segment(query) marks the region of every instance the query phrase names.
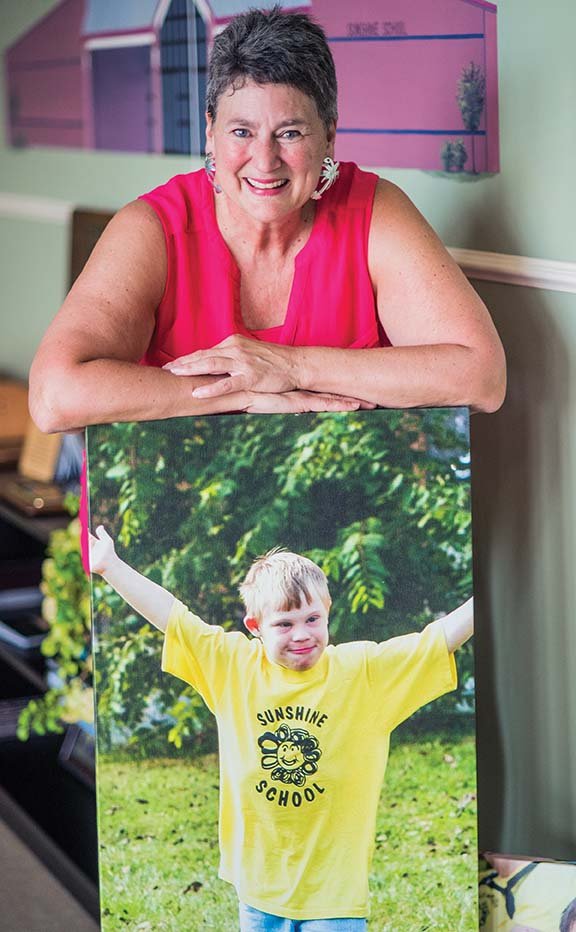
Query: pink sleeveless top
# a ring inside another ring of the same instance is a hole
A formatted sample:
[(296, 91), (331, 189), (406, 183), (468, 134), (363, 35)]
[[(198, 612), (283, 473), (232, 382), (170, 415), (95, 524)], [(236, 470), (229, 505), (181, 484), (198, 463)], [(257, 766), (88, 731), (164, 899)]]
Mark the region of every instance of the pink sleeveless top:
[(378, 322), (374, 293), (368, 272), (367, 247), (373, 200), (378, 176), (360, 170), (352, 163), (342, 163), (338, 180), (316, 205), (316, 213), (310, 238), (296, 257), (293, 283), (283, 326), (252, 332), (244, 326), (240, 308), (240, 272), (217, 226), (213, 190), (203, 170), (176, 177), (142, 197), (156, 212), (164, 228), (168, 260), (168, 271), (165, 292), (158, 310), (156, 328), (149, 348), (143, 360), (146, 365), (160, 366), (173, 358), (201, 348), (209, 348), (234, 333), (287, 345), (310, 345), (342, 347), (371, 347), (389, 344)]
[[(213, 190), (203, 170), (175, 177), (142, 197), (156, 212), (164, 229), (167, 253), (167, 279), (164, 293), (156, 315), (156, 328), (141, 364), (160, 367), (169, 361), (198, 349), (210, 348), (235, 332), (270, 342), (288, 345), (364, 348), (390, 344), (380, 324), (367, 262), (369, 232), (374, 194), (378, 178), (375, 174), (361, 171), (354, 163), (341, 163), (339, 179), (317, 204), (311, 236), (296, 257), (293, 282), (283, 326), (250, 332), (243, 324), (240, 306), (240, 272), (220, 232), (216, 219)], [(87, 567), (87, 513), (86, 496), (83, 488), (81, 510), (83, 559)]]

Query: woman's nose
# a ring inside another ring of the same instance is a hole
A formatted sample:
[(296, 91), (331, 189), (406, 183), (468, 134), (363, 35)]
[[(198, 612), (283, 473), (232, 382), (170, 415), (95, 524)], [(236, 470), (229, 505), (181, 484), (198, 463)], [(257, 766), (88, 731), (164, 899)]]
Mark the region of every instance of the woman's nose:
[(278, 143), (276, 139), (265, 138), (267, 139), (255, 139), (252, 145), (252, 160), (256, 169), (263, 173), (268, 173), (278, 168), (281, 160), (279, 154)]

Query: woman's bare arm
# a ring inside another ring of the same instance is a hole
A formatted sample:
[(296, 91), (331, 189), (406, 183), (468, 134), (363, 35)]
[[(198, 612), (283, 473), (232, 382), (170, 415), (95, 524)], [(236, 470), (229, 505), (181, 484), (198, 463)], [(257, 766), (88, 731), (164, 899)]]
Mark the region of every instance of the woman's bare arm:
[(195, 399), (192, 394), (194, 387), (209, 381), (203, 377), (187, 383), (158, 368), (145, 367), (138, 364), (150, 342), (155, 324), (155, 313), (163, 293), (166, 274), (166, 252), (162, 227), (153, 210), (143, 201), (136, 201), (122, 209), (111, 221), (102, 235), (85, 267), (49, 328), (34, 359), (30, 374), (30, 407), (33, 418), (41, 429), (48, 432), (81, 428), (90, 424), (123, 420), (143, 420), (198, 413), (212, 413), (246, 407), (245, 393), (209, 402)]
[(321, 347), (286, 347), (263, 343), (234, 335), (212, 350), (203, 350), (174, 362), (171, 370), (180, 375), (219, 374), (219, 379), (195, 390), (195, 397), (207, 399), (242, 389), (256, 391), (288, 391), (295, 388), (326, 392), (339, 392), (387, 407), (468, 405), (476, 411), (494, 411), (501, 405), (505, 392), (505, 360), (502, 346), (486, 308), (429, 225), (399, 188), (382, 180), (377, 187), (369, 244), (369, 267), (375, 290), (379, 317), (391, 341), (392, 347), (353, 350)]
[[(297, 382), (304, 389), (313, 379), (321, 390), (331, 392), (336, 370), (349, 373), (338, 390), (390, 407), (469, 405), (475, 411), (491, 412), (498, 409), (504, 400), (506, 381), (505, 357), (502, 345), (486, 307), (432, 229), (404, 193), (393, 184), (382, 180), (377, 186), (369, 242), (369, 268), (375, 289), (379, 318), (391, 342), (391, 347), (364, 351), (354, 366), (355, 351), (334, 351), (347, 354), (339, 359), (316, 356), (302, 349), (302, 374)], [(331, 380), (320, 373), (332, 374)]]
[(377, 186), (369, 244), (369, 265), (376, 291), (379, 318), (393, 346), (384, 350), (382, 379), (394, 393), (396, 406), (420, 404), (469, 405), (475, 410), (492, 411), (500, 406), (504, 398), (506, 382), (505, 358), (502, 345), (486, 307), (435, 233), (405, 194), (391, 182), (381, 181)]

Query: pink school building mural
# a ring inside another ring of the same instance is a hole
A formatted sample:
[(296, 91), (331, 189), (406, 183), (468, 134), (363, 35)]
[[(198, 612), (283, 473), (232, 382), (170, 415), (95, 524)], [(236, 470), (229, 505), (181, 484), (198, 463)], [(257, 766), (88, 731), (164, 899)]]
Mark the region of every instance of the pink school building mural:
[[(200, 154), (203, 150), (206, 65), (213, 36), (234, 16), (255, 4), (241, 0), (62, 0), (6, 52), (8, 138), (13, 146), (44, 145), (161, 153)], [(336, 62), (339, 84), (338, 158), (370, 165), (473, 172), (494, 172), (499, 170), (496, 26), (496, 5), (482, 0), (355, 0), (300, 0), (283, 8), (310, 12), (324, 27)], [(273, 5), (271, 1), (257, 4), (264, 9)]]

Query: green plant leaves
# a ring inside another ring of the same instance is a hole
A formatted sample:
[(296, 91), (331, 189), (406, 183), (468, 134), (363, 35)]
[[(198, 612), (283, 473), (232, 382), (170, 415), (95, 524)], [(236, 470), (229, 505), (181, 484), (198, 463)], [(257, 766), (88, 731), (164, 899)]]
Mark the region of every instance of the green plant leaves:
[[(40, 699), (31, 701), (20, 715), (17, 733), (20, 740), (26, 740), (31, 732), (42, 735), (48, 732), (63, 732), (64, 722), (93, 721), (92, 662), (90, 650), (90, 592), (89, 583), (82, 566), (80, 552), (80, 525), (77, 518), (73, 518), (68, 527), (52, 532), (48, 549), (48, 556), (43, 565), (41, 587), (44, 597), (41, 613), (51, 628), (41, 647), (44, 655), (55, 660), (54, 677), (60, 684), (52, 688)], [(66, 504), (73, 516), (78, 512), (78, 499), (67, 495)]]

